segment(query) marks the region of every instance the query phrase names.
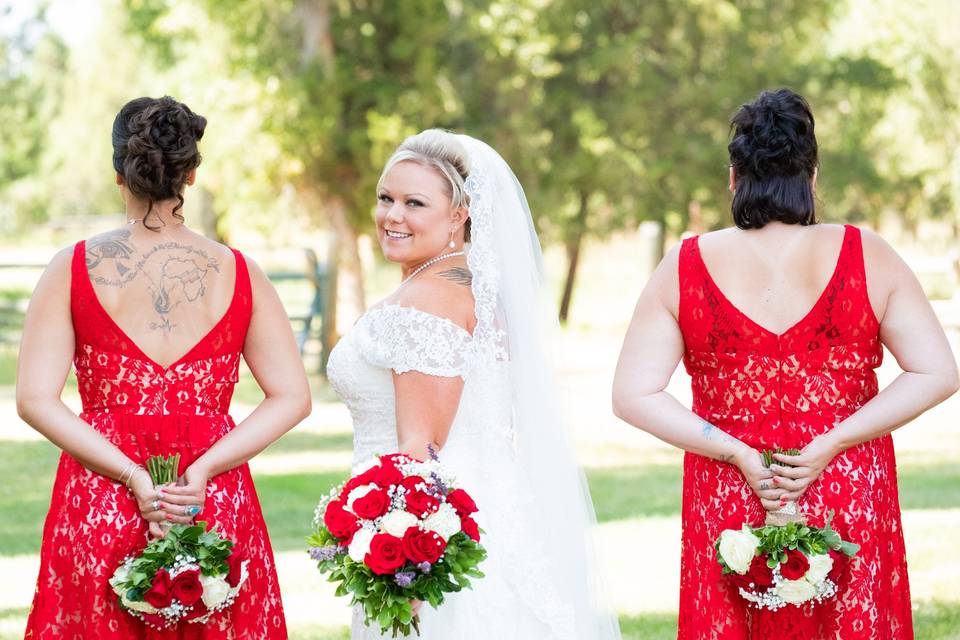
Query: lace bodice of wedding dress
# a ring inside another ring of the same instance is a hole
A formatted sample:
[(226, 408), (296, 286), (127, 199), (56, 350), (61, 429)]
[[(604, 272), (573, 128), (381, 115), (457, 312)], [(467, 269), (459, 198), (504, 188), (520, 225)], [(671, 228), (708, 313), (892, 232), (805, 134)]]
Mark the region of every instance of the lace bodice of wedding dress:
[[(474, 581), (473, 589), (451, 595), (438, 611), (425, 606), (421, 612), (421, 640), (540, 639), (572, 640), (574, 627), (551, 580), (545, 558), (537, 552), (536, 535), (543, 535), (526, 515), (525, 504), (531, 500), (513, 445), (513, 415), (507, 354), (477, 353), (471, 334), (451, 321), (410, 307), (382, 305), (367, 312), (333, 350), (328, 365), (328, 380), (350, 410), (354, 428), (354, 463), (398, 450), (394, 390), (392, 371), (402, 374), (411, 371), (445, 377), (462, 376), (464, 385), (458, 411), (443, 449), (439, 453), (441, 462), (456, 475), (459, 483), (473, 495), (480, 509), (476, 519), (484, 532), (482, 540), (490, 556), (481, 566), (487, 577)], [(353, 640), (369, 640), (382, 637), (376, 628), (365, 628), (358, 610), (354, 611)]]

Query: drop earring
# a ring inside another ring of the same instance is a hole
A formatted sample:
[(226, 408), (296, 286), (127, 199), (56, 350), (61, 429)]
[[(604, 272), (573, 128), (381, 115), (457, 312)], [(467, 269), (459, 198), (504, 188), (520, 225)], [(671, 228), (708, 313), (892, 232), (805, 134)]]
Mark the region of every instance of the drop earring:
[(454, 234), (456, 230), (457, 229), (453, 229), (452, 231), (451, 229), (450, 240), (447, 246), (451, 249), (455, 249), (456, 245), (453, 239)]

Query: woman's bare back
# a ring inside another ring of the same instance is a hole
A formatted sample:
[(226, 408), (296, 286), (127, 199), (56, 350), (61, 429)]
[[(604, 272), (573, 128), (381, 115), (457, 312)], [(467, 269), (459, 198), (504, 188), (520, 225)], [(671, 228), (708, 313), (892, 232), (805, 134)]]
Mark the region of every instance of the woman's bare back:
[[(834, 275), (844, 236), (843, 225), (825, 224), (802, 226), (771, 223), (762, 229), (746, 230), (731, 228), (705, 234), (699, 240), (701, 255), (714, 282), (732, 304), (752, 321), (775, 334), (782, 334), (802, 320), (816, 304)], [(881, 318), (882, 310), (875, 302), (885, 297), (879, 291), (883, 283), (873, 282), (869, 288), (874, 309)], [(867, 264), (868, 275), (871, 267)]]
[(227, 311), (233, 298), (236, 270), (235, 259), (230, 249), (182, 227), (160, 234), (141, 228), (127, 227), (106, 232), (88, 239), (85, 248), (87, 270), (97, 298), (107, 313), (135, 345), (158, 365), (167, 366), (182, 357), (212, 329)]

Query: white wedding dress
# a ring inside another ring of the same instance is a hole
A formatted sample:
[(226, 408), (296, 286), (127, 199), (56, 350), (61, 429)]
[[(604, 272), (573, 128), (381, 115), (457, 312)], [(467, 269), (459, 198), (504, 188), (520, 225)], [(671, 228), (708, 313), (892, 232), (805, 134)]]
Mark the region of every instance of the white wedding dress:
[[(327, 373), (332, 386), (348, 406), (354, 423), (354, 464), (398, 450), (393, 374), (414, 371), (435, 376), (464, 378), (459, 408), (439, 457), (478, 504), (477, 519), (488, 556), (480, 566), (486, 577), (473, 580), (473, 588), (449, 595), (438, 610), (424, 604), (421, 613), (421, 640), (618, 640), (620, 636), (615, 616), (598, 611), (588, 540), (594, 512), (566, 436), (540, 342), (544, 332), (536, 319), (542, 280), (540, 249), (523, 193), (511, 170), (495, 150), (471, 137), (457, 136), (469, 152), (468, 193), (472, 241), (467, 250), (477, 322), (472, 335), (450, 320), (412, 308), (385, 303), (369, 310), (341, 340), (330, 355)], [(352, 640), (382, 639), (377, 623), (366, 628), (360, 610), (355, 608)]]
[[(550, 582), (545, 559), (537, 551), (535, 532), (525, 527), (519, 488), (522, 484), (513, 450), (509, 381), (506, 362), (471, 363), (471, 335), (451, 321), (412, 308), (389, 305), (370, 310), (338, 344), (329, 357), (328, 374), (332, 386), (349, 407), (354, 423), (354, 464), (376, 455), (398, 451), (392, 369), (399, 373), (413, 371), (440, 376), (462, 376), (465, 380), (459, 408), (447, 441), (440, 454), (441, 461), (474, 498), (481, 510), (475, 517), (484, 532), (482, 540), (490, 555), (480, 567), (487, 577), (474, 581), (473, 589), (450, 595), (438, 611), (425, 605), (421, 612), (422, 640), (553, 639), (575, 638), (556, 588)], [(359, 607), (354, 611), (353, 640), (381, 638), (377, 624), (365, 628)]]

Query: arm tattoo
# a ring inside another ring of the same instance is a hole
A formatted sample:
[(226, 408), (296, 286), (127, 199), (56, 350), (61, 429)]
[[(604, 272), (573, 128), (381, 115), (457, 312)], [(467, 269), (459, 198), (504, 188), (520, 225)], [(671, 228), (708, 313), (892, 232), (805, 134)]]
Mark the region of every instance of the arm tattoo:
[[(740, 440), (732, 436), (708, 422), (701, 420), (700, 434), (706, 439), (712, 441), (734, 444), (743, 444)], [(734, 456), (730, 454), (719, 455), (719, 459), (724, 462), (731, 462)]]
[(444, 278), (461, 285), (468, 286), (468, 287), (472, 285), (472, 274), (468, 269), (460, 267), (455, 267), (444, 271), (438, 272), (437, 275)]

